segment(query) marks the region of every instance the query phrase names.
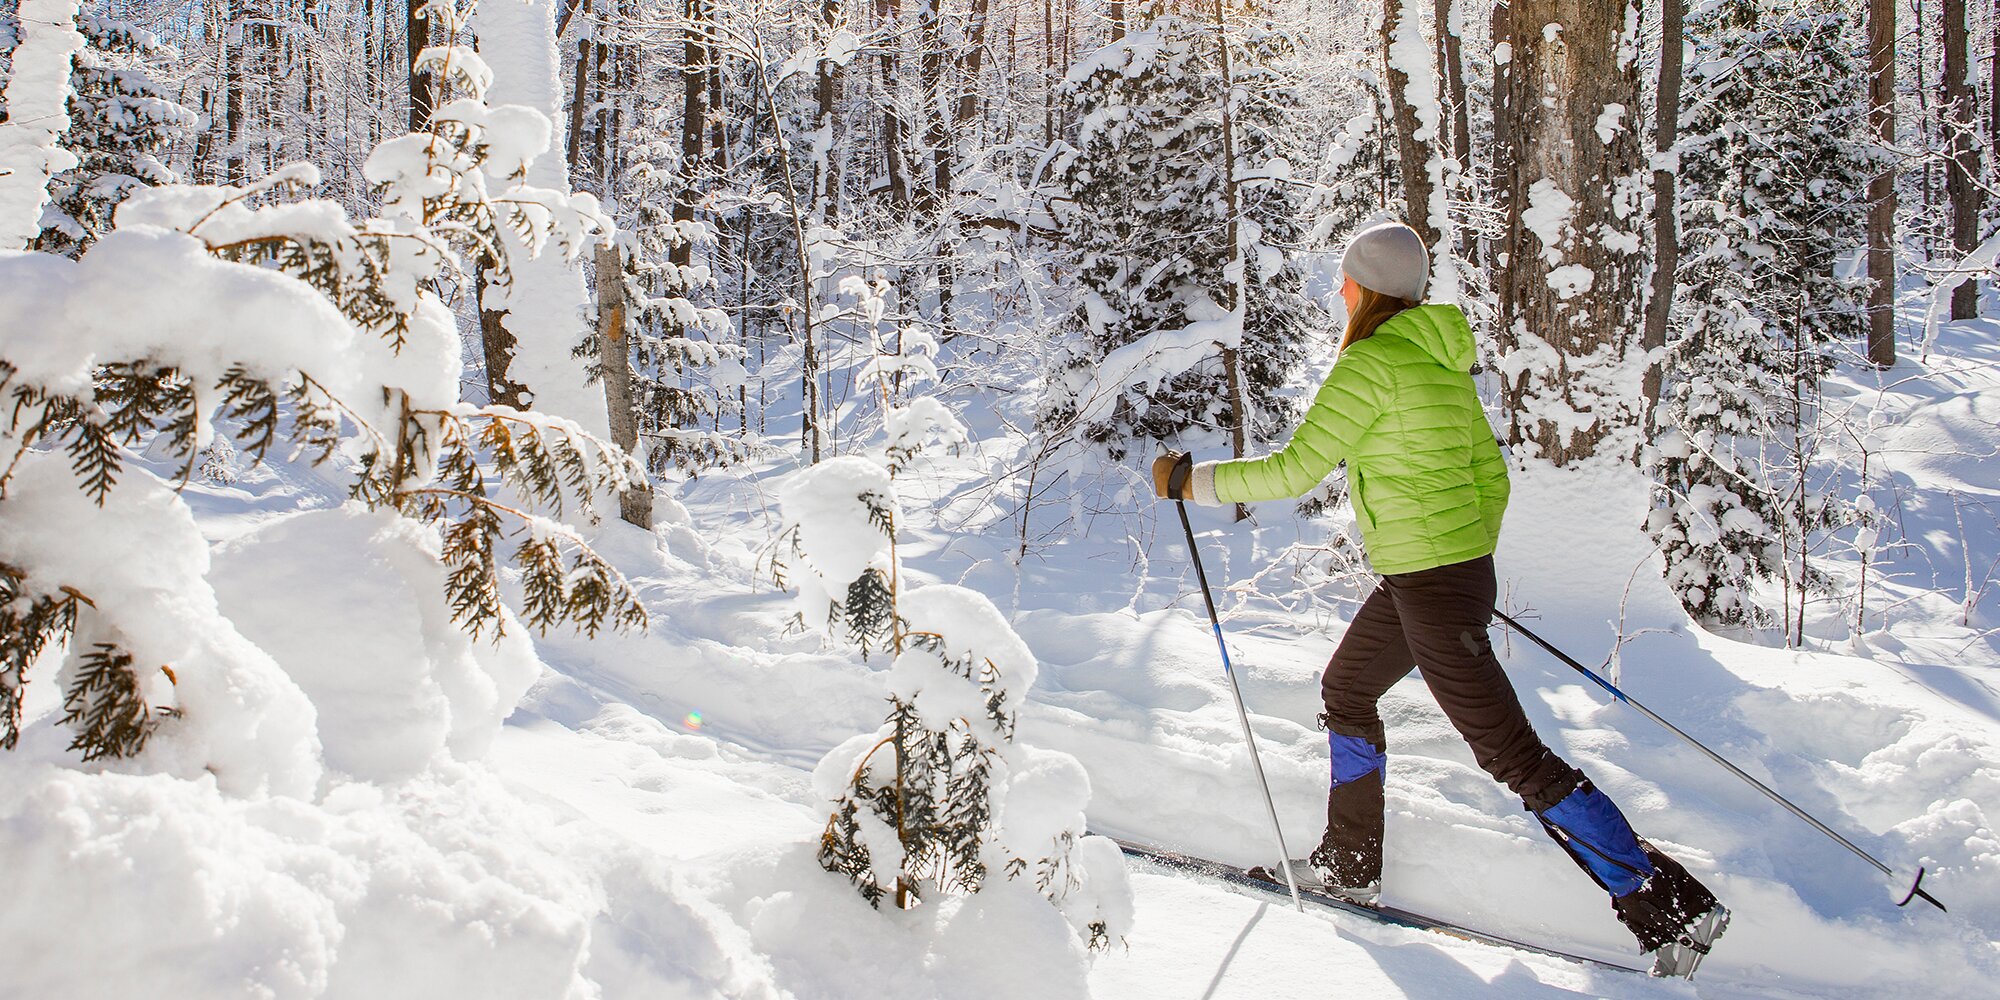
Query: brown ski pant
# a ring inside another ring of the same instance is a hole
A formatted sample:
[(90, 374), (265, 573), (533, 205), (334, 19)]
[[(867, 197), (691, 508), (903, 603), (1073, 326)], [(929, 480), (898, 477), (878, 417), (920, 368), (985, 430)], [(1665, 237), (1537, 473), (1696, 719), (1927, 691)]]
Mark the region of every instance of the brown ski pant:
[(1356, 615), (1323, 675), (1324, 722), (1330, 734), (1335, 782), (1328, 799), (1328, 830), (1316, 859), (1333, 869), (1342, 885), (1362, 885), (1379, 879), (1382, 861), (1384, 728), (1376, 707), (1381, 696), (1413, 668), (1418, 669), (1449, 720), (1469, 744), (1479, 764), (1535, 810), (1545, 810), (1576, 789), (1583, 776), (1546, 747), (1534, 731), (1491, 646), (1488, 633), (1497, 586), (1492, 558), (1488, 556), (1416, 572), (1387, 575)]

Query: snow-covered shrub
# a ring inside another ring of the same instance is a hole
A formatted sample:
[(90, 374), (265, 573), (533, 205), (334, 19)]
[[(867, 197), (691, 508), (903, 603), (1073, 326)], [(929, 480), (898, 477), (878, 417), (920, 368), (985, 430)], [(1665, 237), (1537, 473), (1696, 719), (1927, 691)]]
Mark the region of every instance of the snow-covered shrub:
[[(549, 122), (536, 111), (481, 100), (492, 73), (469, 48), (427, 49), (422, 60), (447, 94), (431, 130), (384, 141), (365, 165), (382, 198), (384, 216), (355, 225), (335, 203), (300, 197), (317, 173), (300, 164), (245, 186), (162, 186), (135, 192), (118, 208), (115, 228), (74, 261), (42, 252), (0, 258), (0, 313), (38, 318), (0, 336), (0, 389), (9, 407), (0, 431), (0, 503), (15, 537), (109, 538), (131, 502), (179, 510), (176, 533), (198, 539), (182, 501), (143, 468), (142, 455), (177, 460), (172, 478), (185, 482), (217, 433), (229, 435), (255, 460), (278, 445), (351, 474), (357, 501), (410, 518), (435, 538), (451, 620), (476, 638), (516, 621), (502, 604), (500, 574), (508, 543), (525, 595), (519, 618), (535, 628), (642, 624), (645, 614), (623, 577), (549, 513), (589, 509), (592, 499), (645, 480), (629, 456), (556, 416), (459, 403), (460, 347), (453, 318), (432, 281), (470, 250), (496, 251), (504, 229), (529, 250), (576, 255), (606, 227), (592, 199), (524, 184), (527, 163), (547, 149)], [(65, 676), (87, 755), (136, 754), (153, 730), (250, 740), (268, 727), (310, 743), (310, 708), (283, 676), (252, 683), (243, 678), (269, 671), (269, 660), (214, 614), (205, 557), (182, 559), (181, 588), (200, 611), (163, 622), (151, 609), (160, 574), (142, 557), (149, 545), (181, 544), (163, 528), (158, 541), (134, 539), (135, 553), (99, 552), (90, 563), (26, 542), (0, 549), (0, 575), (13, 597), (0, 641), (0, 745), (14, 743), (21, 685), (37, 656), (68, 643)], [(304, 707), (233, 714), (225, 706), (247, 700)], [(463, 10), (434, 1), (430, 15), (462, 26)], [(295, 772), (289, 756), (272, 752), (264, 767)], [(58, 504), (44, 495), (67, 488), (79, 502)]]
[[(669, 164), (678, 152), (656, 140), (639, 151), (640, 162), (627, 172), (627, 186), (634, 205), (631, 238), (621, 249), (627, 309), (625, 332), (633, 366), (634, 401), (646, 467), (657, 476), (672, 468), (693, 472), (739, 464), (753, 452), (743, 435), (700, 426), (741, 410), (735, 391), (745, 382), (745, 349), (718, 339), (732, 329), (727, 313), (700, 305), (695, 300), (704, 292), (712, 302), (716, 284), (710, 266), (692, 262), (690, 250), (713, 242), (713, 234), (704, 222), (678, 222), (672, 217), (676, 188)], [(589, 355), (597, 355), (594, 333)]]
[(872, 283), (851, 275), (840, 282), (841, 293), (855, 298), (859, 325), (866, 331), (870, 350), (856, 380), (859, 390), (874, 392), (880, 409), (884, 435), (883, 460), (892, 475), (904, 470), (927, 445), (940, 444), (954, 450), (970, 441), (969, 429), (949, 407), (935, 397), (915, 395), (918, 384), (939, 382), (937, 363), (938, 341), (929, 331), (913, 323), (898, 328), (892, 345), (884, 332), (887, 283), (879, 277)]
[(42, 215), (42, 232), (31, 248), (73, 257), (110, 228), (115, 207), (134, 189), (176, 182), (179, 178), (159, 157), (190, 133), (199, 119), (193, 112), (168, 97), (149, 71), (168, 52), (152, 33), (118, 20), (93, 15), (81, 18), (79, 26), (88, 43), (77, 55), (72, 73), (71, 122), (64, 146), (77, 157), (77, 165), (51, 178), (50, 201)]
[(1789, 595), (1823, 590), (1828, 578), (1807, 559), (1815, 538), (1847, 517), (1821, 487), (1819, 384), (1833, 363), (1833, 345), (1860, 333), (1864, 287), (1839, 273), (1836, 261), (1864, 243), (1866, 186), (1876, 167), (1865, 133), (1866, 79), (1844, 16), (1800, 10), (1777, 15), (1753, 3), (1725, 2), (1698, 9), (1687, 27), (1694, 46), (1680, 151), (1681, 293), (1657, 450), (1658, 499), (1651, 520), (1667, 563), (1669, 583), (1691, 614), (1709, 622), (1767, 624), (1779, 619), (1755, 594), (1762, 581), (1782, 580)]
[(976, 592), (947, 584), (902, 591), (894, 541), (896, 509), (890, 470), (871, 459), (843, 455), (797, 473), (781, 497), (802, 612), (826, 630), (896, 654), (886, 678), (891, 710), (879, 730), (852, 738), (828, 754), (815, 771), (815, 789), (835, 807), (817, 851), (822, 866), (851, 880), (871, 905), (891, 896), (899, 908), (913, 907), (931, 891), (947, 895), (977, 893), (992, 875), (1030, 879), (1095, 947), (1122, 937), (1130, 922), (1130, 899), (1117, 846), (1085, 835), (1084, 809), (1090, 797), (1089, 780), (1073, 756), (1015, 744), (1016, 713), (1038, 671), (1033, 655), (991, 601)]
[[(1300, 196), (1291, 184), (1284, 117), (1298, 98), (1276, 68), (1289, 54), (1290, 40), (1266, 23), (1227, 33), (1235, 86), (1224, 87), (1220, 43), (1212, 27), (1164, 15), (1079, 61), (1069, 72), (1063, 91), (1081, 125), (1061, 172), (1068, 199), (1057, 215), (1085, 294), (1070, 327), (1071, 345), (1053, 373), (1040, 420), (1076, 438), (1105, 443), (1114, 456), (1122, 456), (1136, 437), (1167, 441), (1191, 428), (1244, 428), (1253, 440), (1289, 425), (1280, 391), (1301, 361), (1300, 342), (1321, 322), (1317, 309), (1303, 293), (1304, 276), (1297, 257), (1309, 234)], [(1223, 352), (1236, 351), (1241, 387), (1228, 385)], [(1238, 387), (1247, 413), (1231, 412)], [(1233, 128), (1225, 138), (1225, 101)], [(1235, 149), (1235, 163), (1225, 163), (1225, 148)]]
[(856, 644), (864, 655), (886, 647), (895, 615), (896, 561), (894, 540), (897, 512), (895, 491), (889, 469), (860, 455), (831, 458), (791, 476), (779, 494), (783, 520), (772, 571), (777, 585), (795, 590), (800, 624)]

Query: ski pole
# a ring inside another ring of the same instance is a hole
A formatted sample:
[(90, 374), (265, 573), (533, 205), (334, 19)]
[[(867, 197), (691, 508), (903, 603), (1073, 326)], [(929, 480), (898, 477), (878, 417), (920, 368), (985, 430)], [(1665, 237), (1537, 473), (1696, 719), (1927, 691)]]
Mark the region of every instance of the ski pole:
[[(1798, 806), (1647, 707), (1527, 628), (1514, 618), (1495, 608), (1496, 616), (1539, 646), (1604, 689), (1617, 700), (1628, 705), (1706, 755), (1710, 759), (1837, 843), (1873, 866), (1884, 875), (1899, 881), (1901, 877), (1888, 866)], [(1946, 913), (1946, 907), (1921, 887), (1926, 871), (1920, 865), (1908, 891), (1897, 904), (1900, 908), (1915, 898), (1922, 898)]]
[[(1190, 556), (1194, 566), (1220, 653), (1224, 670), (1229, 681), (1237, 713), (1267, 808), (1272, 828), (1280, 850), (1280, 869), (1284, 872), (1287, 885), (1296, 908), (1303, 913), (1299, 890), (1289, 862), (1290, 856), (1261, 761), (1238, 682), (1227, 649), (1219, 619), (1183, 500), (1176, 499), (1175, 504), (1186, 535)], [(1177, 483), (1170, 492), (1181, 493), (1180, 487)], [(1183, 474), (1176, 468), (1176, 477)]]

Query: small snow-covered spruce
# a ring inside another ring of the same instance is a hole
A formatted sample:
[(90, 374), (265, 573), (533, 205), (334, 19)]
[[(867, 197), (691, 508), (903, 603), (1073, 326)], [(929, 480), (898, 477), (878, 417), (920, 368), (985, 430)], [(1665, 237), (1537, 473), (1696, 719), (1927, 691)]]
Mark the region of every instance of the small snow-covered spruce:
[[(1062, 97), (1081, 120), (1074, 146), (1061, 157), (1062, 183), (1068, 196), (1057, 213), (1083, 294), (1037, 419), (1055, 434), (1102, 444), (1116, 458), (1142, 439), (1170, 441), (1192, 428), (1231, 429), (1242, 423), (1247, 440), (1258, 440), (1288, 424), (1280, 393), (1306, 353), (1300, 347), (1322, 318), (1306, 295), (1299, 252), (1312, 237), (1299, 186), (1288, 183), (1298, 130), (1286, 124), (1300, 98), (1279, 69), (1294, 49), (1290, 39), (1266, 20), (1232, 24), (1227, 36), (1234, 86), (1225, 88), (1216, 27), (1167, 14), (1087, 56), (1070, 69)], [(1236, 355), (1244, 414), (1233, 413), (1224, 352)], [(1231, 122), (1236, 163), (1224, 163), (1224, 120)], [(1232, 220), (1228, 187), (1237, 183), (1241, 206)]]
[(1121, 939), (1129, 923), (1129, 900), (1117, 848), (1083, 836), (1089, 782), (1073, 757), (1015, 744), (1016, 711), (1036, 673), (1034, 657), (990, 601), (973, 591), (943, 584), (902, 592), (895, 542), (896, 501), (889, 469), (873, 459), (852, 455), (828, 459), (795, 475), (780, 497), (802, 618), (869, 651), (885, 642), (895, 656), (887, 676), (889, 713), (878, 731), (853, 738), (828, 754), (814, 773), (815, 789), (834, 806), (816, 852), (822, 867), (847, 878), (872, 906), (887, 898), (906, 909), (931, 896), (977, 893), (996, 872), (1008, 879), (1029, 877), (1094, 948)]
[(152, 75), (153, 68), (172, 54), (153, 34), (123, 21), (87, 14), (78, 25), (88, 45), (76, 55), (72, 72), (71, 123), (62, 145), (78, 158), (77, 165), (50, 178), (50, 201), (43, 211), (42, 231), (30, 248), (73, 257), (111, 228), (114, 209), (134, 189), (176, 182), (178, 177), (160, 158), (170, 147), (189, 136), (199, 120), (195, 113), (172, 100)]
[[(486, 106), (480, 95), (492, 75), (471, 49), (444, 46), (421, 56), (445, 98), (429, 131), (388, 140), (370, 156), (365, 171), (381, 195), (385, 215), (356, 227), (336, 203), (299, 196), (318, 179), (312, 167), (294, 164), (245, 187), (161, 186), (135, 191), (117, 209), (114, 228), (74, 261), (41, 252), (0, 258), (0, 312), (63, 317), (63, 323), (11, 331), (0, 347), (0, 503), (50, 511), (48, 483), (81, 491), (103, 518), (117, 488), (155, 497), (158, 484), (120, 485), (139, 452), (172, 455), (182, 482), (220, 428), (259, 460), (281, 439), (318, 464), (340, 455), (354, 471), (353, 497), (431, 525), (441, 535), (446, 591), (455, 622), (475, 637), (504, 629), (500, 549), (519, 534), (512, 558), (527, 591), (524, 620), (539, 629), (567, 622), (584, 631), (644, 625), (645, 613), (630, 585), (580, 537), (543, 514), (590, 513), (593, 499), (644, 482), (644, 471), (624, 452), (556, 416), (457, 402), (460, 347), (450, 311), (432, 288), (468, 252), (490, 252), (506, 275), (509, 230), (528, 251), (576, 254), (608, 228), (591, 198), (528, 186), (526, 164), (547, 149), (550, 124), (531, 108)], [(123, 643), (157, 632), (157, 621), (82, 594), (55, 573), (24, 562), (6, 571), (7, 612), (0, 620), (0, 745), (14, 743), (26, 667), (43, 651), (68, 642), (69, 725), (89, 756), (128, 756), (141, 750), (159, 712), (135, 711), (134, 692), (156, 691), (162, 705), (178, 705), (170, 664), (136, 664)], [(467, 9), (434, 0), (425, 9), (459, 37)], [(90, 531), (63, 507), (60, 531)], [(151, 676), (164, 666), (165, 691)]]
[(789, 480), (781, 493), (782, 524), (772, 559), (772, 578), (780, 588), (796, 590), (799, 610), (794, 623), (856, 644), (864, 656), (891, 646), (896, 594), (894, 543), (897, 514), (895, 492), (888, 469), (861, 456), (842, 456), (801, 471)]
[[(1818, 386), (1833, 364), (1833, 345), (1861, 332), (1863, 286), (1837, 273), (1839, 257), (1862, 246), (1867, 182), (1877, 169), (1865, 135), (1865, 83), (1845, 17), (1828, 7), (1805, 5), (1778, 13), (1750, 0), (1724, 0), (1698, 8), (1687, 23), (1694, 47), (1680, 156), (1683, 309), (1679, 308), (1656, 456), (1657, 498), (1651, 521), (1668, 566), (1668, 580), (1692, 616), (1718, 624), (1783, 625), (1795, 636), (1807, 597), (1827, 591), (1832, 580), (1810, 556), (1827, 532), (1853, 519), (1852, 511), (1826, 492)], [(1782, 582), (1781, 613), (1757, 596), (1761, 584)]]

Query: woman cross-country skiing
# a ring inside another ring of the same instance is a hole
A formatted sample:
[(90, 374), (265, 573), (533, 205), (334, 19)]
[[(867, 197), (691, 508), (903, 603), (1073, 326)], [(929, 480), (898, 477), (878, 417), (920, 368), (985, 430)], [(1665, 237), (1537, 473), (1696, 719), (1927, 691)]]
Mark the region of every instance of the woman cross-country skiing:
[(1554, 840), (1610, 895), (1615, 912), (1646, 952), (1657, 952), (1656, 973), (1687, 974), (1728, 920), (1716, 897), (1673, 859), (1638, 837), (1610, 798), (1540, 741), (1493, 652), (1487, 632), (1497, 591), (1493, 555), (1509, 493), (1507, 468), (1469, 376), (1475, 360), (1473, 334), (1461, 309), (1449, 304), (1420, 305), (1429, 270), (1428, 254), (1414, 229), (1392, 222), (1367, 229), (1352, 240), (1341, 264), (1349, 317), (1336, 364), (1285, 448), (1265, 457), (1193, 464), (1186, 455), (1163, 455), (1152, 470), (1160, 496), (1211, 505), (1301, 497), (1345, 460), (1350, 497), (1372, 565), (1383, 579), (1356, 614), (1324, 673), (1322, 685), (1333, 772), (1324, 837), (1301, 873), (1348, 899), (1372, 905), (1378, 896), (1383, 859), (1385, 732), (1376, 704), (1414, 665), (1483, 768), (1522, 799)]

